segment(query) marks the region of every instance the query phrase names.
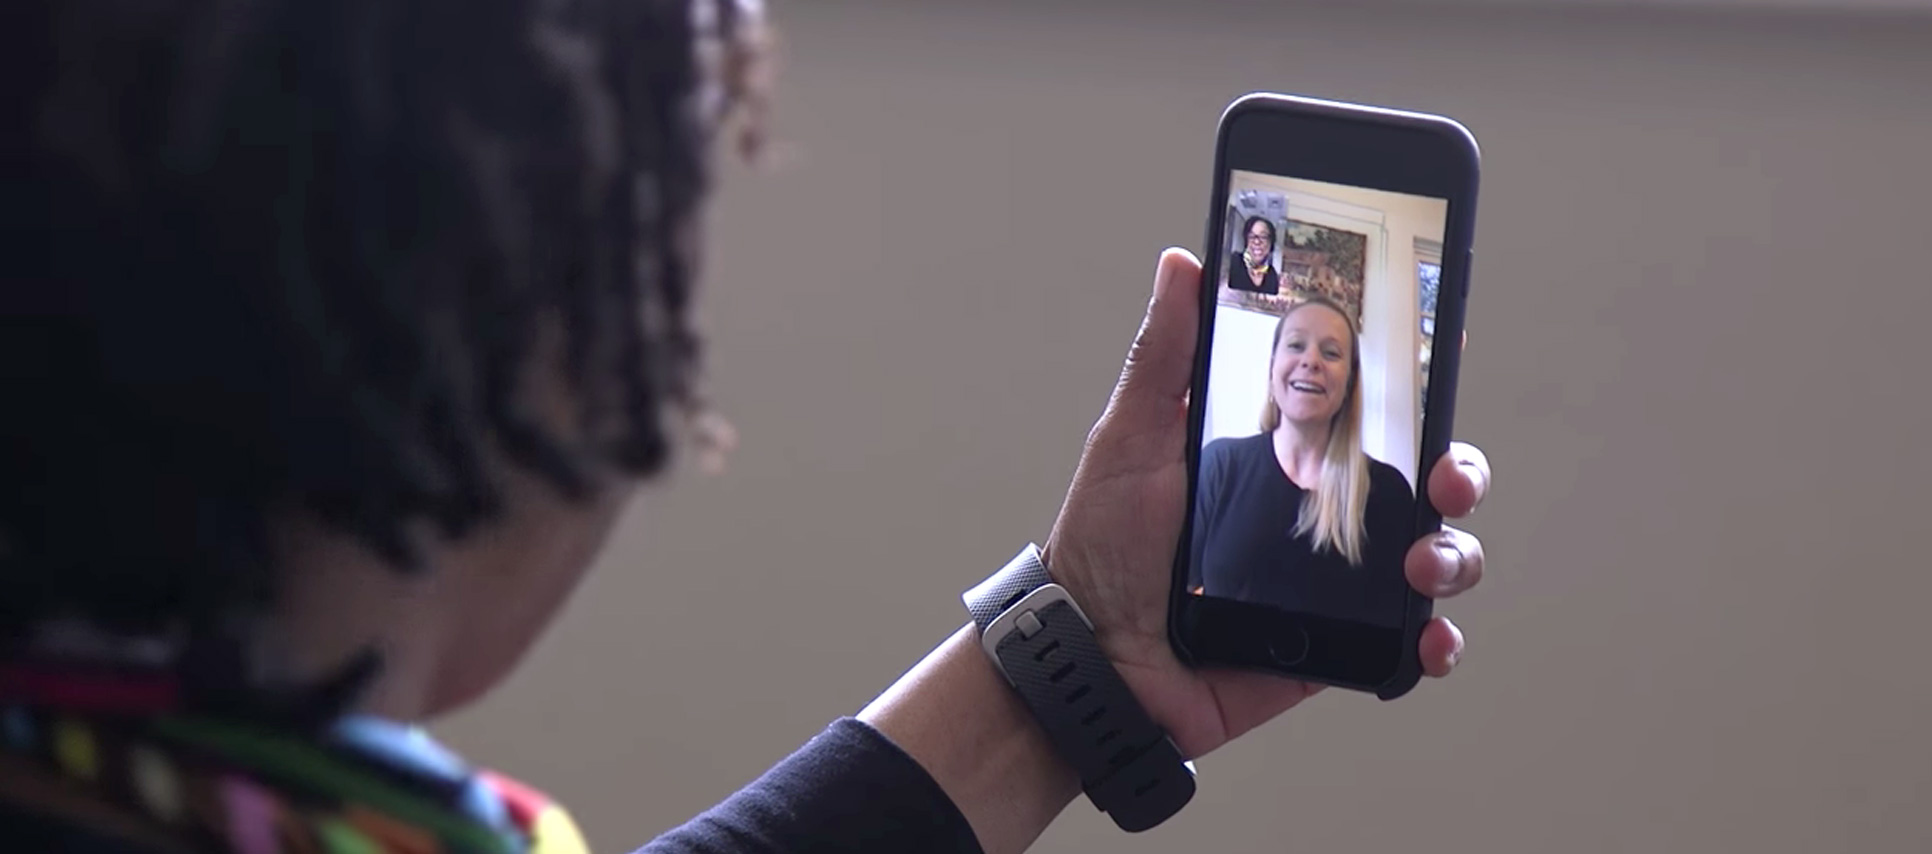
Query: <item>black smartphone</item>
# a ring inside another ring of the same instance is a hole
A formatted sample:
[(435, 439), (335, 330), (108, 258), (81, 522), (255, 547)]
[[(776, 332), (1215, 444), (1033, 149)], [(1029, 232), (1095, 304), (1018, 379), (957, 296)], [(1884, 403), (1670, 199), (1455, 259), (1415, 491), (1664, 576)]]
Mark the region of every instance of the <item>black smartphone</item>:
[(1413, 542), (1441, 528), (1442, 518), (1427, 499), (1427, 472), (1450, 444), (1473, 244), (1480, 154), (1468, 129), (1443, 116), (1261, 92), (1234, 100), (1219, 120), (1203, 268), (1202, 309), (1190, 404), (1188, 515), (1174, 563), (1168, 630), (1178, 655), (1194, 665), (1261, 669), (1395, 699), (1420, 682), (1419, 638), (1433, 604), (1405, 581), (1403, 562)]

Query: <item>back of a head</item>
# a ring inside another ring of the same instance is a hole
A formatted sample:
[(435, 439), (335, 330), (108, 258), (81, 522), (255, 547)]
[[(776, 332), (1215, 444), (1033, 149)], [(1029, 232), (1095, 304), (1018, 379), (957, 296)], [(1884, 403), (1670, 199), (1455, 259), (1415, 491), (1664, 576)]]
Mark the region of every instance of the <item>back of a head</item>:
[[(703, 85), (704, 30), (732, 26), (730, 2), (655, 0), (556, 3), (531, 0), (248, 0), (240, 3), (31, 0), (4, 39), (23, 70), (7, 118), (24, 170), (6, 193), (12, 241), (0, 303), (0, 362), (7, 378), (0, 427), (0, 632), (15, 633), (48, 616), (76, 615), (115, 631), (148, 632), (218, 624), (260, 606), (276, 589), (267, 527), (282, 510), (312, 512), (409, 569), (408, 525), (425, 521), (452, 535), (488, 522), (498, 502), (492, 460), (531, 466), (567, 492), (599, 464), (648, 475), (666, 463), (675, 410), (693, 405), (697, 342), (686, 322), (694, 222), (707, 179), (703, 152), (721, 94)], [(524, 392), (535, 360), (555, 357), (578, 405), (567, 432), (536, 417)]]

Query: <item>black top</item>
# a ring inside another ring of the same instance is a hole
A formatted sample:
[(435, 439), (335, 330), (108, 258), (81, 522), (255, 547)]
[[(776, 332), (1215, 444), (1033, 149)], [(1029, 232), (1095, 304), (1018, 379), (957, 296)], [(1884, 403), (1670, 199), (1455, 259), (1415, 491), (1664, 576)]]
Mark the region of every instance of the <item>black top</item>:
[[(977, 854), (982, 851), (968, 822), (935, 781), (910, 757), (876, 731), (853, 718), (840, 719), (791, 756), (717, 806), (638, 849), (639, 854), (719, 854), (799, 852), (953, 852)], [(0, 798), (0, 850), (76, 854), (151, 854), (158, 850), (76, 823), (26, 812)]]
[(1274, 295), (1279, 293), (1279, 273), (1269, 264), (1265, 271), (1261, 283), (1257, 286), (1251, 277), (1244, 253), (1237, 252), (1232, 254), (1228, 267), (1227, 282), (1229, 287), (1234, 290)]
[(1286, 476), (1275, 458), (1270, 433), (1245, 437), (1218, 439), (1203, 447), (1192, 543), (1189, 589), (1204, 587), (1205, 595), (1391, 627), (1401, 626), (1408, 587), (1402, 566), (1412, 539), (1414, 492), (1400, 471), (1383, 462), (1369, 458), (1370, 490), (1366, 510), (1364, 561), (1354, 568), (1336, 551), (1314, 552), (1310, 538), (1293, 535), (1305, 491)]

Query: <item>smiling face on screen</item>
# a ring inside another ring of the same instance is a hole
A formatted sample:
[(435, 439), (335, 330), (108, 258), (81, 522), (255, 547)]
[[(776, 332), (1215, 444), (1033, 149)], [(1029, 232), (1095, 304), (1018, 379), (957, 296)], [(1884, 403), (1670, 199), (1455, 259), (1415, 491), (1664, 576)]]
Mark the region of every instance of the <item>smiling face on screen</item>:
[(1269, 262), (1273, 253), (1275, 238), (1273, 225), (1261, 217), (1252, 217), (1248, 222), (1246, 227), (1244, 256), (1251, 266), (1260, 266)]
[(1283, 422), (1312, 426), (1330, 423), (1351, 396), (1354, 382), (1356, 345), (1354, 332), (1347, 318), (1331, 306), (1316, 303), (1297, 306), (1281, 321), (1271, 361), (1270, 393)]

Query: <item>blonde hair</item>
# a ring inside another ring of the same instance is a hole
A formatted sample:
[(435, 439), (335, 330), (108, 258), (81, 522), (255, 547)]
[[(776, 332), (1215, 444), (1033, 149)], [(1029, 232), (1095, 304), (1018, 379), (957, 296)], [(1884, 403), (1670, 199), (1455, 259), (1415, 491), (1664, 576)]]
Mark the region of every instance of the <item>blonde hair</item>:
[(1311, 535), (1315, 550), (1332, 549), (1345, 558), (1352, 567), (1362, 564), (1365, 534), (1364, 516), (1370, 487), (1369, 466), (1362, 439), (1361, 349), (1360, 334), (1346, 311), (1333, 301), (1315, 296), (1292, 306), (1278, 321), (1271, 346), (1268, 375), (1270, 388), (1259, 423), (1264, 433), (1271, 434), (1281, 425), (1281, 415), (1272, 391), (1275, 361), (1287, 319), (1301, 309), (1312, 305), (1328, 308), (1343, 318), (1350, 337), (1349, 376), (1342, 406), (1331, 421), (1318, 484), (1313, 489), (1305, 491), (1294, 532), (1296, 536)]

